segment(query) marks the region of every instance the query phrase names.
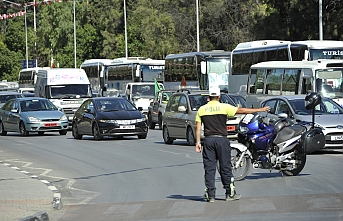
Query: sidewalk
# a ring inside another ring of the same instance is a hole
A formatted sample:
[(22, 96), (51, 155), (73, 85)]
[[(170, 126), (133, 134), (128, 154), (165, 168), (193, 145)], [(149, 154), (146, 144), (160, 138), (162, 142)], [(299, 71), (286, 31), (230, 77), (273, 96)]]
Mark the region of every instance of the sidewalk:
[(55, 187), (51, 185), (48, 181), (42, 180), (38, 177), (4, 162), (0, 161), (0, 221), (13, 221), (17, 220), (24, 221), (39, 220), (45, 221), (49, 220), (49, 212), (60, 208), (60, 194)]

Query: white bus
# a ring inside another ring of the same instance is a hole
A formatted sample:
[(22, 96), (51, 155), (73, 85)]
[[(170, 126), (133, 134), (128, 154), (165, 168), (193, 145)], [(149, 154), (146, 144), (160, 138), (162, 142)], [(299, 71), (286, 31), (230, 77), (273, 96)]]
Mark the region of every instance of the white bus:
[(138, 57), (130, 57), (126, 58), (119, 58), (111, 60), (109, 59), (93, 59), (85, 61), (80, 67), (85, 70), (90, 81), (92, 86), (92, 90), (98, 92), (101, 96), (105, 96), (104, 92), (107, 90), (117, 90), (123, 92), (125, 91), (125, 87), (127, 83), (136, 82), (154, 82), (155, 77), (159, 82), (162, 82), (165, 62), (164, 60), (156, 60), (148, 58)]
[(343, 82), (342, 78), (343, 66), (343, 60), (338, 60), (324, 59), (326, 60), (306, 61), (274, 61), (257, 63), (251, 66), (246, 85), (246, 94), (247, 106), (251, 106), (258, 107), (262, 100), (266, 99), (266, 96), (288, 95), (305, 94), (311, 91), (317, 92), (324, 96), (332, 99), (343, 106)]
[(193, 52), (178, 54), (171, 54), (166, 56), (165, 61), (164, 79), (163, 82), (166, 90), (177, 90), (181, 88), (208, 90), (209, 86), (215, 85), (219, 86), (222, 91), (228, 91), (229, 83), (229, 73), (231, 52), (219, 50), (213, 50), (215, 51), (201, 52)]
[(33, 68), (27, 68), (20, 70), (18, 78), (19, 90), (19, 91), (23, 91), (34, 92), (34, 87), (36, 82), (38, 70), (44, 69), (48, 69), (46, 68), (35, 67)]
[(230, 87), (230, 92), (235, 93), (245, 91), (245, 87), (240, 85), (245, 85), (246, 79), (251, 65), (261, 62), (270, 61), (300, 61), (304, 60), (308, 61), (322, 59), (343, 59), (343, 41), (324, 40), (322, 41), (317, 40), (297, 41), (264, 40), (258, 40), (260, 41), (245, 42), (238, 44), (232, 52), (231, 59), (230, 79), (235, 82), (236, 87)]

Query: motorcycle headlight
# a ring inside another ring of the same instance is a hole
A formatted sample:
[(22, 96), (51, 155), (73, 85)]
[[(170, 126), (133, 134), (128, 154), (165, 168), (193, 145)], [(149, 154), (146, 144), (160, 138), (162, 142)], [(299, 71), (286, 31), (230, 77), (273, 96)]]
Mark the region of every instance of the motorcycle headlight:
[(69, 119), (65, 116), (67, 115), (63, 115), (60, 119), (60, 121), (63, 121)]
[(30, 116), (29, 118), (28, 116), (29, 121), (32, 122), (40, 122), (41, 120), (35, 117)]
[(239, 132), (244, 134), (248, 132), (249, 130), (249, 128), (240, 126), (239, 128)]

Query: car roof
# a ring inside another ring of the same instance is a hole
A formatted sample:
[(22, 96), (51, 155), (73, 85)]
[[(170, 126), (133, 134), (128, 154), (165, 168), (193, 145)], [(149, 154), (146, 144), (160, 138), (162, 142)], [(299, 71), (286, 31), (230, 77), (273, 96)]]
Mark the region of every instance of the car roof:
[(99, 100), (127, 100), (125, 98), (119, 97), (95, 97), (91, 98), (88, 98), (96, 101)]
[(49, 100), (47, 98), (37, 97), (21, 97), (17, 98), (13, 98), (16, 100), (24, 101), (27, 100)]
[[(302, 95), (284, 95), (269, 97), (263, 100), (262, 102), (266, 101), (267, 100), (275, 99), (276, 98), (280, 99), (281, 97), (281, 99), (284, 98), (282, 99), (292, 100), (305, 99), (306, 95), (304, 94)], [(321, 96), (323, 100), (333, 100), (327, 97)]]
[(20, 94), (22, 93), (11, 91), (2, 91), (1, 90), (0, 95), (15, 95)]

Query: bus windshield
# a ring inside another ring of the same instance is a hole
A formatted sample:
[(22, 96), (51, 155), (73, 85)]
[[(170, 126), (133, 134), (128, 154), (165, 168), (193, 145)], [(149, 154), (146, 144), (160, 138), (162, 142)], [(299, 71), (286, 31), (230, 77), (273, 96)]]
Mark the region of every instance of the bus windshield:
[(341, 48), (331, 48), (329, 49), (310, 49), (310, 60), (327, 59), (343, 59), (343, 49)]
[(336, 98), (343, 98), (343, 89), (342, 72), (342, 68), (335, 68), (333, 69), (316, 70), (316, 78), (317, 92), (321, 93), (323, 96), (328, 97), (333, 99)]
[(157, 79), (161, 79), (162, 81), (162, 77), (164, 69), (164, 65), (141, 65), (141, 69), (142, 73), (141, 72), (142, 79), (140, 79), (144, 82), (153, 82), (155, 78)]
[(221, 90), (228, 91), (228, 84), (229, 72), (230, 58), (215, 58), (211, 59), (207, 59), (207, 67), (208, 79), (209, 87), (213, 86), (214, 85), (219, 86)]

